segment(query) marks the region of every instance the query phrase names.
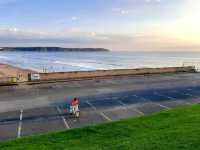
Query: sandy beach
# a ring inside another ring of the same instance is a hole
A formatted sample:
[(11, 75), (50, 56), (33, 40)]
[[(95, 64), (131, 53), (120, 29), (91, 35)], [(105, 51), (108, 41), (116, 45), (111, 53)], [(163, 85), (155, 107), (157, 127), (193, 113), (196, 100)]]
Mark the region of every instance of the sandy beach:
[(16, 67), (6, 64), (0, 64), (0, 78), (6, 78), (15, 77), (19, 79), (21, 81), (27, 81), (28, 75), (28, 73), (31, 73), (36, 72), (28, 69), (24, 69)]

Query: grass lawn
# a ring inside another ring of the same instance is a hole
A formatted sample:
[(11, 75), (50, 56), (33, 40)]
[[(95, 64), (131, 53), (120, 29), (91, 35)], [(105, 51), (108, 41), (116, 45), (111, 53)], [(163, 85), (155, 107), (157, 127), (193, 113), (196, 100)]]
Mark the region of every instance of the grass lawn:
[(45, 135), (35, 136), (24, 138), (19, 139), (11, 141), (1, 142), (0, 145), (0, 150), (64, 150), (99, 150), (103, 149), (108, 150), (171, 150), (200, 150), (200, 105), (195, 105), (193, 106), (185, 107), (165, 112), (163, 112), (149, 116), (128, 119), (116, 122), (114, 122), (78, 129), (54, 133), (50, 133)]

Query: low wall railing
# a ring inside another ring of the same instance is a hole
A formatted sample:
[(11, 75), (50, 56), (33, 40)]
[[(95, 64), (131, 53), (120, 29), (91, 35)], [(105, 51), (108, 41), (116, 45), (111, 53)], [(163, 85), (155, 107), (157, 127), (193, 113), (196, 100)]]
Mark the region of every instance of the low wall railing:
[(189, 66), (185, 67), (175, 67), (157, 68), (149, 68), (131, 69), (124, 69), (106, 70), (87, 71), (68, 72), (64, 72), (46, 73), (40, 73), (39, 75), (39, 79), (37, 76), (36, 80), (61, 80), (66, 79), (85, 78), (93, 78), (97, 77), (114, 76), (133, 75), (138, 75), (153, 74), (166, 73), (191, 72), (195, 72), (195, 68), (192, 66)]
[(189, 66), (193, 66), (197, 72), (200, 72), (200, 61), (196, 61), (198, 62), (183, 62), (183, 65), (181, 66), (185, 67)]

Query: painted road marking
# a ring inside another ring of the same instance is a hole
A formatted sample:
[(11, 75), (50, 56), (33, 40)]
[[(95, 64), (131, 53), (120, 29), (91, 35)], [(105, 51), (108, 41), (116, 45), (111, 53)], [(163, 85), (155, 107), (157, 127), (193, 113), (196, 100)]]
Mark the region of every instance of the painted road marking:
[(142, 97), (138, 96), (134, 94), (134, 95), (131, 96), (135, 96), (137, 98), (141, 99), (145, 101), (150, 101)]
[[(112, 121), (112, 119), (111, 119), (102, 112), (100, 112), (100, 115), (108, 121)], [(85, 102), (93, 109), (93, 110), (97, 112), (97, 110), (95, 106), (88, 101)]]
[(168, 98), (172, 100), (176, 100), (178, 99), (168, 96), (167, 96), (163, 94), (157, 93), (159, 92), (154, 92), (154, 94), (159, 96)]
[[(62, 119), (66, 128), (69, 129), (70, 129), (70, 128), (65, 118), (63, 117), (65, 116), (61, 116)], [(63, 114), (62, 113), (59, 107), (57, 107), (57, 112), (58, 110), (59, 114)]]
[(111, 119), (102, 112), (100, 113), (102, 117), (103, 116), (106, 120), (111, 121), (113, 121)]
[(134, 112), (135, 111), (140, 114), (142, 115), (146, 115), (141, 111), (140, 111), (136, 108), (134, 108)]
[(194, 97), (194, 96), (188, 93), (183, 92), (181, 93), (175, 90), (173, 90), (174, 93), (178, 93), (179, 94), (188, 96), (193, 97)]
[[(169, 107), (162, 105), (158, 103), (152, 102), (152, 103), (157, 105), (161, 107), (167, 109), (171, 109)], [(141, 97), (140, 97), (136, 95), (135, 96), (140, 98), (146, 101), (152, 101), (145, 98)], [(159, 96), (161, 96), (161, 95), (156, 94)], [(153, 93), (154, 95), (155, 93), (155, 92)], [(156, 93), (157, 93), (158, 92), (156, 92)], [(164, 96), (162, 96), (162, 97), (163, 97)]]
[(194, 95), (187, 93), (185, 93), (183, 94), (191, 97), (196, 97)]
[(18, 129), (17, 138), (20, 138), (21, 136), (22, 124), (23, 114), (23, 110), (20, 110), (20, 115)]
[[(135, 97), (143, 100), (149, 102), (150, 100), (143, 98), (145, 97), (138, 96), (135, 94), (133, 95), (131, 95)], [(136, 108), (134, 110), (142, 115), (146, 115), (144, 113), (140, 111)]]
[(126, 107), (127, 105), (121, 101), (119, 99), (118, 101), (122, 106)]
[(110, 99), (115, 100), (119, 99), (117, 98), (119, 97), (113, 97)]
[[(167, 108), (166, 106), (161, 105), (158, 103), (156, 103), (149, 99), (144, 98), (140, 96), (140, 97), (136, 95), (138, 97), (146, 101), (150, 101), (151, 103), (159, 105), (160, 107)], [(153, 94), (155, 94), (154, 91)]]
[[(179, 101), (181, 101), (175, 98), (164, 95), (156, 92), (153, 92), (156, 94), (160, 96), (163, 96), (168, 98), (172, 100)], [(185, 104), (190, 105), (192, 104), (188, 102), (184, 102), (186, 103)]]
[(133, 94), (133, 95), (130, 96), (138, 97), (137, 96)]
[[(187, 95), (193, 97), (195, 96), (191, 95), (190, 95), (186, 93), (186, 94), (185, 93), (181, 93), (177, 91), (174, 90), (174, 93), (178, 93), (179, 94), (184, 95), (188, 96)], [(189, 102), (183, 102), (187, 105), (191, 105), (191, 103)]]
[(168, 107), (159, 103), (154, 103), (157, 105), (163, 108), (170, 110), (171, 108)]
[(128, 98), (130, 96), (123, 96), (123, 98)]
[(192, 91), (192, 89), (191, 89), (187, 89), (185, 90)]
[(96, 107), (95, 107), (88, 101), (85, 102), (94, 110), (97, 111)]
[[(123, 108), (127, 109), (127, 104), (123, 103), (122, 101), (118, 101), (122, 106)], [(136, 108), (132, 108), (134, 111), (142, 115), (144, 115), (144, 113), (140, 111)]]

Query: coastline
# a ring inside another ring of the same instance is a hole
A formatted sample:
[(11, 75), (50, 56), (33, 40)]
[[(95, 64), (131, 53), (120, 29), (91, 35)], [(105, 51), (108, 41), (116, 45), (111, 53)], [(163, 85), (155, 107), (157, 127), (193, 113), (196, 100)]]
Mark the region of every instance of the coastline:
[[(158, 74), (173, 73), (181, 73), (188, 72), (186, 73), (192, 72), (196, 72), (195, 67), (191, 66), (181, 67), (173, 67), (153, 68), (147, 68), (127, 69), (117, 69), (103, 70), (87, 71), (83, 71), (63, 72), (41, 73), (28, 69), (24, 69), (7, 64), (0, 64), (0, 85), (3, 84), (22, 83), (27, 82), (28, 84), (30, 83), (39, 82), (37, 83), (56, 81), (54, 82), (68, 80), (79, 79), (96, 78), (101, 77), (105, 78), (108, 77), (121, 76), (148, 75)], [(36, 79), (30, 77), (33, 76), (31, 75), (36, 76)]]
[(29, 69), (24, 69), (17, 67), (7, 64), (0, 64), (0, 78), (2, 79), (11, 78), (11, 77), (15, 78), (19, 78), (20, 81), (27, 81), (28, 79), (28, 73), (35, 73), (37, 72)]

